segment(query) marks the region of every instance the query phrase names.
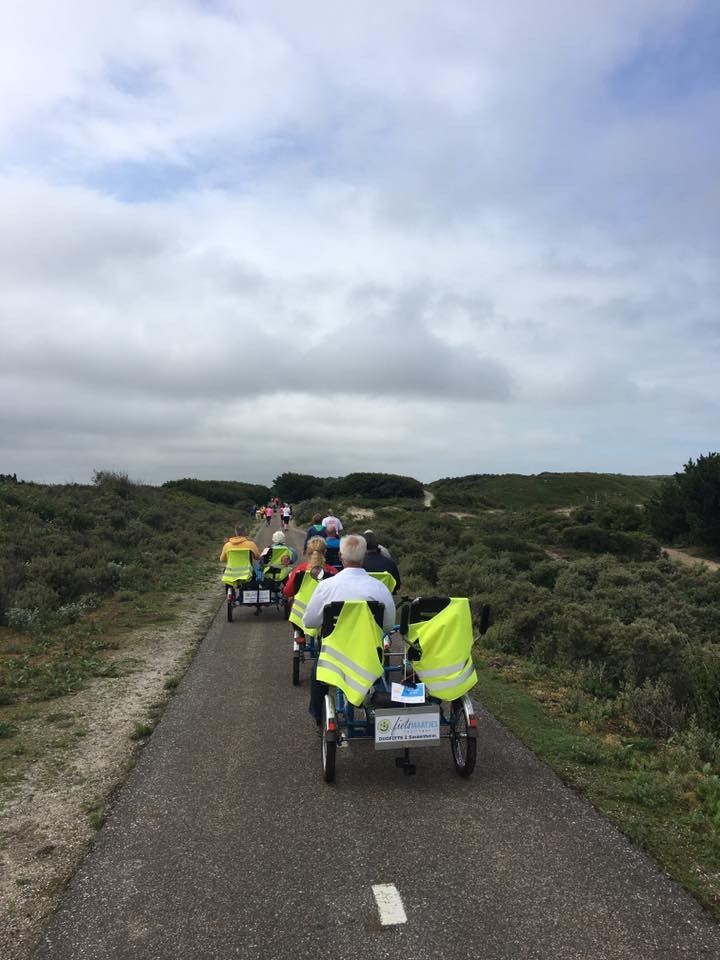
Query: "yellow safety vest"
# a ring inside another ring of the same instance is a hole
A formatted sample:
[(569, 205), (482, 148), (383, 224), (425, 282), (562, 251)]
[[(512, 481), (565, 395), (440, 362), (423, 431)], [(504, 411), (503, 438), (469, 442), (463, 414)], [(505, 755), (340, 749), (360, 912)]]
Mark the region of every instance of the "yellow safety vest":
[(222, 576), (222, 582), (231, 585), (239, 581), (248, 581), (252, 579), (254, 574), (252, 556), (250, 549), (230, 549), (227, 554), (226, 566)]
[(368, 571), (369, 575), (383, 583), (391, 593), (395, 590), (397, 583), (393, 575), (387, 571)]
[[(284, 581), (288, 576), (291, 568), (290, 564), (286, 565), (281, 565), (282, 558), (286, 556), (291, 559), (292, 555), (290, 549), (286, 546), (272, 546), (270, 557), (265, 564), (263, 574), (264, 579), (273, 580), (279, 582)], [(277, 566), (281, 568), (277, 572), (270, 572), (269, 566)]]
[(382, 632), (365, 600), (345, 601), (333, 631), (322, 639), (321, 651), (317, 663), (317, 680), (340, 688), (352, 705), (360, 706), (376, 681), (383, 674), (383, 666), (377, 650), (382, 640)]
[(302, 583), (297, 593), (294, 598), (293, 605), (288, 619), (303, 631), (306, 636), (313, 637), (317, 635), (319, 628), (309, 628), (304, 626), (302, 622), (302, 618), (309, 602), (317, 587), (319, 582), (313, 577), (308, 569), (302, 573)]
[(411, 642), (418, 639), (422, 652), (422, 658), (413, 665), (419, 679), (425, 683), (427, 692), (431, 695), (443, 700), (455, 700), (472, 688), (478, 682), (472, 658), (473, 632), (470, 607), (468, 598), (451, 598), (448, 605), (428, 621), (410, 624), (407, 638)]

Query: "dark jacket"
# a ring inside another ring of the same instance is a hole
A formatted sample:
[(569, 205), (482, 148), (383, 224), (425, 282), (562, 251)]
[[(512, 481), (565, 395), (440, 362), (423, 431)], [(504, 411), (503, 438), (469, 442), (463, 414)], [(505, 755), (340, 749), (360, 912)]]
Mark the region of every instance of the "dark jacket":
[(313, 524), (308, 528), (303, 547), (304, 552), (308, 542), (312, 537), (319, 536), (326, 540), (326, 532), (324, 527), (320, 524)]
[(396, 579), (396, 586), (393, 592), (396, 593), (400, 587), (401, 583), (400, 573), (394, 559), (383, 556), (380, 552), (368, 551), (363, 564), (364, 569), (369, 572), (388, 572)]

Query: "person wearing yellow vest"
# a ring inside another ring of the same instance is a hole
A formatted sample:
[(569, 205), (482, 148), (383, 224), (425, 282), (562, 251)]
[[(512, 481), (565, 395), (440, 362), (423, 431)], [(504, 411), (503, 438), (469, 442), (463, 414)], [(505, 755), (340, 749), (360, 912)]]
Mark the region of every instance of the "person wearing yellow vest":
[(294, 548), (286, 544), (285, 533), (281, 530), (273, 532), (272, 539), (272, 545), (264, 549), (260, 556), (261, 562), (264, 564), (271, 562), (274, 548), (284, 548), (284, 552), (281, 556), (280, 563), (284, 566), (294, 566), (297, 562), (298, 557), (297, 552)]
[(309, 539), (305, 560), (293, 569), (283, 587), (283, 597), (294, 600), (288, 620), (294, 625), (294, 642), (305, 643), (305, 635), (314, 636), (318, 630), (303, 629), (302, 619), (309, 601), (319, 582), (338, 573), (336, 568), (326, 562), (325, 549), (325, 541), (321, 536)]
[[(235, 526), (235, 536), (226, 539), (220, 554), (220, 563), (224, 565), (224, 572), (222, 576), (223, 589), (234, 586), (235, 582), (240, 579), (245, 580), (253, 576), (257, 577), (259, 573), (259, 550), (255, 542), (247, 537), (245, 529), (240, 523)], [(252, 567), (248, 566), (246, 570), (239, 570), (234, 567), (233, 560), (237, 561), (238, 555), (231, 552), (239, 550), (248, 551), (249, 561)]]
[[(326, 605), (335, 601), (357, 600), (376, 601), (384, 606), (383, 625), (384, 632), (390, 632), (395, 624), (395, 605), (391, 594), (385, 585), (370, 576), (363, 568), (363, 563), (366, 553), (366, 541), (361, 535), (349, 535), (341, 539), (340, 554), (344, 569), (328, 580), (323, 580), (316, 588), (307, 606), (303, 619), (304, 628), (317, 629), (322, 625), (323, 610)], [(312, 678), (309, 711), (319, 726), (321, 722), (322, 706), (324, 697), (328, 689), (328, 684), (317, 679), (317, 662)]]
[(258, 562), (260, 554), (256, 543), (247, 537), (245, 528), (239, 524), (235, 526), (235, 536), (228, 538), (223, 545), (220, 556), (220, 562), (224, 564), (227, 560), (227, 554), (229, 550), (238, 549), (246, 549), (250, 550), (254, 562)]

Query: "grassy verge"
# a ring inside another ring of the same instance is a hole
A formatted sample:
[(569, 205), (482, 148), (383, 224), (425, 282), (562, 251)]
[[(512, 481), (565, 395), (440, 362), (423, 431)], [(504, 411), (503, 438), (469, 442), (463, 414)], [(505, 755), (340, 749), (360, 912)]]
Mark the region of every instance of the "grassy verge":
[[(54, 733), (49, 745), (61, 751), (84, 733), (63, 705), (65, 697), (82, 689), (91, 679), (102, 678), (109, 681), (132, 673), (142, 666), (135, 656), (138, 633), (165, 629), (181, 622), (187, 609), (187, 598), (212, 580), (218, 569), (215, 562), (195, 557), (174, 565), (144, 591), (126, 590), (104, 600), (99, 607), (80, 616), (75, 623), (52, 629), (37, 630), (32, 634), (22, 634), (8, 628), (0, 628), (0, 787), (11, 785), (21, 779), (30, 765), (40, 758), (41, 747), (28, 732), (30, 723), (39, 720)], [(165, 682), (165, 690), (172, 690), (177, 684), (177, 675)], [(136, 740), (140, 735), (137, 730), (131, 736)], [(218, 588), (218, 606), (222, 597)]]
[(581, 791), (600, 811), (720, 919), (720, 777), (712, 763), (703, 761), (701, 744), (694, 744), (689, 736), (672, 743), (639, 736), (611, 705), (584, 693), (569, 676), (517, 658), (488, 651), (480, 651), (477, 694), (485, 706), (566, 782)]

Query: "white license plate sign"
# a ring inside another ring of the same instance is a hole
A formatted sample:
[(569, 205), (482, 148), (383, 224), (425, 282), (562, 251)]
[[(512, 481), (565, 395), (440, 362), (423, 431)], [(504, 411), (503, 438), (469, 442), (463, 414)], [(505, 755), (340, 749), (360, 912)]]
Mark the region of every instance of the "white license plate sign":
[(242, 594), (242, 600), (243, 604), (270, 603), (270, 590), (244, 590)]
[(417, 746), (434, 744), (440, 740), (440, 715), (439, 704), (409, 707), (402, 709), (376, 709), (375, 714), (375, 749), (387, 749), (412, 745)]

